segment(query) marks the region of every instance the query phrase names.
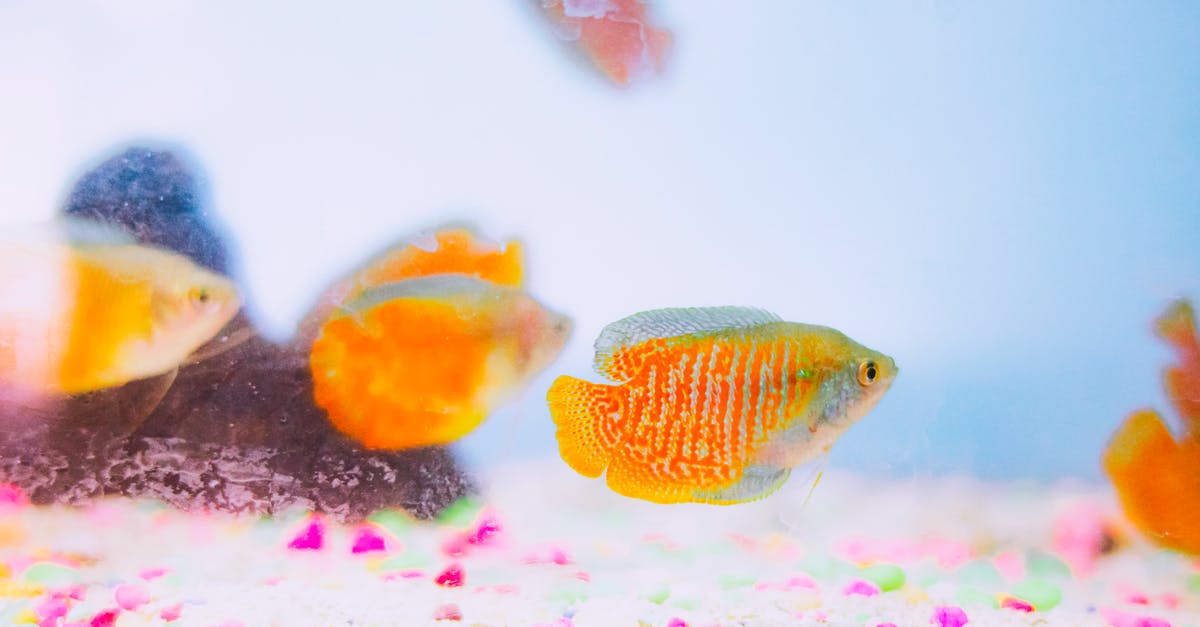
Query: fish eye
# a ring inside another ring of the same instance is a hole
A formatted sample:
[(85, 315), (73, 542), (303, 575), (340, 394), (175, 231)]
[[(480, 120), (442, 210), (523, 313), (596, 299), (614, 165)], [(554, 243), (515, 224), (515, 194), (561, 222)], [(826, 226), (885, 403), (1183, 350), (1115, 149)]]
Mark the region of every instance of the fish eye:
[(860, 363), (858, 373), (858, 382), (864, 386), (869, 386), (875, 381), (878, 375), (878, 369), (876, 364), (872, 359), (864, 362)]
[(193, 288), (189, 295), (192, 300), (201, 304), (207, 303), (210, 299), (210, 293), (208, 289), (203, 287), (198, 288)]

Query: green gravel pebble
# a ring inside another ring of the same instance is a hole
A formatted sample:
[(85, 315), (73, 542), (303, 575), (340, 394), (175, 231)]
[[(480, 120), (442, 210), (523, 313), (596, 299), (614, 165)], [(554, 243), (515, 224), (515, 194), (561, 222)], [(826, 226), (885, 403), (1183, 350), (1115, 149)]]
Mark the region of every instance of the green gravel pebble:
[(587, 600), (588, 596), (585, 585), (581, 582), (573, 582), (561, 586), (553, 590), (547, 595), (548, 599), (556, 601), (562, 601), (571, 604), (575, 604)]
[(1200, 593), (1200, 573), (1194, 574), (1189, 577), (1187, 583), (1187, 587), (1189, 591), (1194, 592)]
[(1014, 585), (1010, 592), (1011, 595), (1026, 601), (1033, 605), (1037, 611), (1046, 611), (1052, 609), (1061, 602), (1061, 591), (1056, 585), (1041, 579), (1032, 578), (1021, 581)]
[(998, 607), (998, 602), (995, 596), (975, 587), (967, 586), (963, 586), (958, 589), (955, 595), (956, 602), (963, 606), (974, 607), (985, 607), (994, 608)]
[(989, 560), (977, 559), (962, 566), (955, 573), (956, 578), (960, 583), (975, 586), (989, 588), (1003, 585), (1003, 578), (998, 570)]
[(858, 572), (858, 568), (851, 563), (830, 557), (818, 557), (814, 556), (803, 560), (799, 565), (800, 570), (818, 580), (833, 580), (852, 576)]
[(403, 537), (412, 528), (412, 522), (408, 515), (398, 510), (387, 509), (377, 511), (368, 517), (367, 521), (382, 528), (395, 537)]
[(650, 602), (661, 605), (670, 595), (670, 589), (666, 586), (661, 586), (643, 595), (642, 598)]
[(404, 553), (399, 555), (389, 558), (380, 563), (379, 567), (380, 571), (384, 572), (424, 567), (430, 565), (430, 560), (429, 556), (419, 553)]
[(463, 497), (453, 503), (437, 516), (437, 522), (444, 525), (459, 526), (469, 526), (474, 520), (476, 516), (483, 507), (483, 503), (469, 497)]
[(1026, 557), (1027, 568), (1030, 575), (1041, 578), (1051, 577), (1056, 578), (1070, 578), (1072, 574), (1070, 568), (1063, 560), (1049, 553), (1042, 551), (1033, 550), (1028, 553)]
[(724, 589), (731, 589), (748, 587), (754, 584), (757, 580), (754, 576), (748, 575), (723, 575), (718, 580), (720, 587)]
[(25, 581), (41, 584), (50, 587), (57, 587), (75, 584), (79, 581), (79, 573), (74, 569), (60, 564), (49, 562), (38, 562), (29, 566), (24, 572), (22, 576)]
[(700, 605), (700, 601), (698, 598), (690, 597), (685, 597), (683, 598), (679, 598), (672, 601), (671, 606), (680, 609), (692, 611), (698, 609)]
[(906, 580), (906, 575), (904, 570), (896, 565), (888, 564), (877, 564), (862, 569), (861, 576), (867, 580), (875, 584), (881, 591), (885, 592), (898, 589), (903, 586)]

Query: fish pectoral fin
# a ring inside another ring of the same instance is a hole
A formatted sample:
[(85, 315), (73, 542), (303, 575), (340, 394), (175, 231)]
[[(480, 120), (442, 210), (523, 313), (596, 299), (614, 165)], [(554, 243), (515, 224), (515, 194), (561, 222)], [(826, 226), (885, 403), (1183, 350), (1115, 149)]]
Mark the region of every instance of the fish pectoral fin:
[(761, 309), (731, 306), (720, 307), (670, 308), (640, 312), (610, 324), (603, 329), (595, 344), (596, 353), (593, 365), (597, 373), (608, 377), (615, 381), (626, 381), (631, 375), (615, 363), (614, 356), (624, 349), (641, 344), (649, 340), (671, 338), (701, 333), (751, 327), (763, 324), (782, 321), (779, 316)]
[(698, 490), (694, 492), (694, 501), (716, 504), (730, 504), (741, 503), (758, 500), (768, 496), (780, 488), (790, 476), (792, 469), (766, 465), (748, 466), (738, 481), (726, 487), (714, 490)]

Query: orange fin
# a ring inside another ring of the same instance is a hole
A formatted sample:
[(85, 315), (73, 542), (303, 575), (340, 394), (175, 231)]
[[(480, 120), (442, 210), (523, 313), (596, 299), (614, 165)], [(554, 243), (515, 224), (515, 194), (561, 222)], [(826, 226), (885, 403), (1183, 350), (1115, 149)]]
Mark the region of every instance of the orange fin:
[(1103, 457), (1103, 465), (1116, 490), (1125, 514), (1135, 526), (1159, 545), (1200, 556), (1200, 456), (1194, 443), (1177, 443), (1158, 414), (1150, 409), (1133, 413), (1117, 431)]
[(1198, 346), (1192, 304), (1186, 299), (1179, 299), (1172, 303), (1164, 313), (1156, 320), (1155, 329), (1158, 335), (1184, 354), (1193, 358), (1200, 357), (1200, 346)]
[[(1164, 384), (1167, 394), (1180, 416), (1190, 423), (1200, 422), (1200, 345), (1197, 340), (1194, 313), (1191, 305), (1185, 298), (1174, 302), (1156, 322), (1156, 333), (1171, 345), (1177, 351), (1179, 364), (1168, 368), (1164, 374)], [(1195, 429), (1194, 424), (1188, 424), (1189, 432)]]
[(583, 476), (591, 478), (599, 477), (609, 465), (613, 448), (617, 442), (615, 412), (617, 408), (612, 392), (616, 387), (593, 383), (567, 376), (559, 376), (549, 389), (547, 396), (551, 414), (557, 428), (557, 436), (561, 457), (570, 467)]
[[(1106, 472), (1113, 477), (1129, 475), (1138, 475), (1149, 468), (1146, 464), (1174, 456), (1176, 444), (1165, 424), (1155, 410), (1143, 409), (1131, 414), (1116, 432), (1110, 441), (1103, 458), (1103, 464)], [(1146, 479), (1155, 480), (1154, 476)]]
[(523, 282), (523, 251), (520, 242), (514, 240), (501, 244), (486, 240), (469, 227), (444, 227), (432, 233), (415, 237), (391, 247), (370, 261), (352, 277), (351, 295), (368, 287), (405, 279), (450, 273), (466, 274), (495, 284), (519, 287)]

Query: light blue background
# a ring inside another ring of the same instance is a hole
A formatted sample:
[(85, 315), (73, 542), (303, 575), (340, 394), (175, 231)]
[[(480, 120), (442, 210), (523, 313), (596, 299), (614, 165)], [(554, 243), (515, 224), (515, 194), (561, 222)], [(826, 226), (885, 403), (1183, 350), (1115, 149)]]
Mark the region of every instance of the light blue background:
[[(1157, 375), (1168, 354), (1149, 336), (1149, 321), (1173, 295), (1200, 295), (1200, 2), (790, 2), (662, 1), (656, 8), (678, 38), (669, 76), (625, 93), (609, 87), (554, 39), (530, 2), (164, 2), (133, 2), (0, 2), (0, 219), (18, 222), (52, 214), (75, 176), (129, 141), (151, 138), (184, 145), (210, 177), (212, 201), (238, 247), (255, 314), (276, 337), (285, 337), (319, 288), (388, 240), (449, 219), (473, 219), (496, 237), (519, 236), (528, 246), (531, 288), (545, 302), (574, 316), (578, 331), (553, 373), (587, 374), (591, 343), (603, 324), (638, 310), (670, 305), (753, 304), (791, 319), (834, 326), (895, 357), (903, 372), (884, 402), (838, 444), (833, 464), (876, 472), (973, 472), (987, 476), (1099, 478), (1098, 451), (1122, 416), (1138, 406), (1164, 404)], [(462, 445), (480, 463), (555, 452), (553, 431), (542, 402), (550, 373)]]

